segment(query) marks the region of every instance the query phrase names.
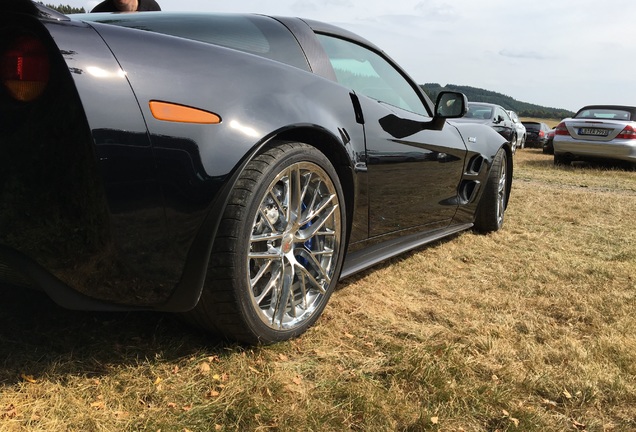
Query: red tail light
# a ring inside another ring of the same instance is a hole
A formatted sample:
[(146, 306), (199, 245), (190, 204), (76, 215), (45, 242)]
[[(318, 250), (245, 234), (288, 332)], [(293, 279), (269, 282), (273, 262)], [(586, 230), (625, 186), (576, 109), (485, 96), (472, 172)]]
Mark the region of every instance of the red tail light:
[(565, 135), (569, 136), (570, 135), (568, 131), (564, 122), (562, 122), (558, 124), (558, 125), (555, 129), (555, 135)]
[(621, 132), (617, 137), (619, 139), (636, 139), (636, 130), (633, 126), (627, 125)]
[(44, 91), (49, 80), (50, 74), (50, 60), (44, 45), (36, 36), (23, 35), (10, 42), (8, 46), (2, 53), (0, 59), (0, 80), (11, 96), (17, 100), (25, 102), (32, 101), (39, 97)]
[(540, 130), (538, 133), (538, 135), (540, 138), (544, 136), (545, 135), (544, 131)]

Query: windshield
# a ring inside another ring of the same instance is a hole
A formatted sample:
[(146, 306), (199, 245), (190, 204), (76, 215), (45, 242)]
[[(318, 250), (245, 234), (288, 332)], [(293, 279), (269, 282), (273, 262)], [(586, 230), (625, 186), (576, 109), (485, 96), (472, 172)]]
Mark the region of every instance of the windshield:
[(592, 108), (590, 109), (585, 109), (576, 114), (575, 118), (588, 119), (595, 119), (616, 120), (631, 121), (631, 113), (625, 110), (604, 108)]
[(493, 116), (493, 111), (492, 107), (486, 105), (482, 105), (472, 104), (468, 103), (468, 111), (464, 118), (488, 119), (491, 119)]
[(541, 125), (538, 123), (523, 123), (527, 130), (530, 131), (537, 131), (541, 129)]

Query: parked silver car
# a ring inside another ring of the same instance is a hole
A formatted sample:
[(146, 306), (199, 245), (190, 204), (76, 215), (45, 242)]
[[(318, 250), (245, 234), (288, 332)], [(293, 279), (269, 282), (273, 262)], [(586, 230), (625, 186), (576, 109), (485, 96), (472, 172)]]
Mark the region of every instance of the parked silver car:
[(526, 139), (526, 129), (515, 111), (509, 110), (508, 113), (510, 117), (513, 122), (517, 132), (517, 140), (516, 144), (513, 148), (524, 148)]
[(589, 105), (579, 110), (574, 117), (563, 120), (556, 128), (553, 144), (554, 148), (554, 165), (568, 164), (576, 160), (609, 160), (626, 161), (636, 165), (636, 107), (632, 106), (606, 105)]

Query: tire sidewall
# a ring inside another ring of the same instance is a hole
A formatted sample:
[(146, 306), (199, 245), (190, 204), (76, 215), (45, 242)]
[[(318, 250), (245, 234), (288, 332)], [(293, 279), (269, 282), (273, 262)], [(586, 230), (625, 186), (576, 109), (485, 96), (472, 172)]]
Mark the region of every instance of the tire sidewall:
[[(505, 218), (505, 212), (508, 202), (511, 183), (510, 171), (508, 161), (509, 156), (504, 148), (500, 148), (493, 159), (493, 163), (490, 170), (483, 194), (477, 208), (474, 226), (477, 231), (483, 233), (498, 231), (503, 226)], [(502, 169), (504, 169), (506, 178), (504, 194), (504, 202), (500, 219), (497, 210), (499, 204), (499, 186)]]

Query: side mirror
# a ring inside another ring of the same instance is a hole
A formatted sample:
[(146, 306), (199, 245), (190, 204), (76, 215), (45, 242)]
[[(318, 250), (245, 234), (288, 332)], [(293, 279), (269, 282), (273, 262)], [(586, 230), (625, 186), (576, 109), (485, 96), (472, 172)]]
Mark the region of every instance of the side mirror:
[(464, 116), (467, 112), (467, 99), (464, 94), (457, 92), (444, 91), (439, 93), (435, 107), (435, 117), (444, 119), (451, 118), (459, 118)]
[(399, 118), (394, 114), (390, 114), (380, 119), (379, 122), (383, 130), (392, 136), (399, 139), (412, 135), (423, 130), (442, 130), (447, 118), (458, 118), (464, 116), (467, 112), (467, 99), (464, 94), (457, 92), (450, 92), (447, 91), (439, 93), (435, 107), (435, 114), (431, 121), (423, 122), (407, 119)]

